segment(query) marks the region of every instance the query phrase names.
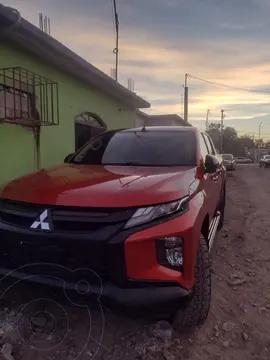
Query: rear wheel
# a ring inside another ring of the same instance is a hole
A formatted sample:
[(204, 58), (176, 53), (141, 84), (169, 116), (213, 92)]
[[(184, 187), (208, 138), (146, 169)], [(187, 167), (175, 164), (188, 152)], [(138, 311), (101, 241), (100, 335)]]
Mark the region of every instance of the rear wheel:
[(184, 307), (179, 309), (173, 316), (172, 320), (172, 324), (176, 330), (181, 331), (186, 330), (199, 324), (203, 323), (207, 318), (209, 313), (211, 301), (211, 273), (210, 258), (208, 246), (205, 239), (201, 233), (200, 238), (200, 243), (197, 255), (197, 259), (195, 271), (195, 284), (193, 288), (192, 296), (189, 302)]

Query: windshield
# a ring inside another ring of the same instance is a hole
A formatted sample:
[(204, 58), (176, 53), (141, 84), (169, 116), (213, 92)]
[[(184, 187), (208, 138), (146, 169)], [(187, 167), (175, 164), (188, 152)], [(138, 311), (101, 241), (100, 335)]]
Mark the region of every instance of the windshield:
[(233, 155), (231, 154), (223, 154), (223, 159), (226, 160), (233, 160)]
[(190, 166), (196, 164), (196, 144), (195, 133), (184, 131), (143, 131), (122, 131), (118, 132), (114, 131), (107, 132), (100, 135), (86, 144), (75, 156), (71, 161), (72, 163), (90, 165), (125, 165), (130, 166), (134, 165), (143, 166)]
[(264, 159), (265, 159), (269, 160), (270, 159), (270, 155), (266, 155), (265, 157), (264, 155)]

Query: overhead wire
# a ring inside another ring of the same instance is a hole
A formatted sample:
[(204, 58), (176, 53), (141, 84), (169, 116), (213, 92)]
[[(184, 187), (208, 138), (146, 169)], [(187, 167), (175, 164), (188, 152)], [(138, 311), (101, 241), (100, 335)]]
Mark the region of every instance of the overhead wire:
[[(247, 108), (257, 108), (270, 106), (270, 103), (265, 103), (263, 104), (245, 104), (237, 105), (237, 104), (227, 107), (224, 108), (224, 110), (229, 111), (237, 111), (238, 109), (241, 110), (243, 108), (247, 109), (245, 108), (249, 107)], [(233, 108), (234, 106), (235, 108), (235, 109)]]
[[(233, 86), (213, 81), (212, 81), (198, 77), (191, 74), (187, 74), (188, 77), (199, 81), (207, 83), (212, 85), (219, 86), (233, 90), (242, 91), (251, 93), (260, 94), (265, 96), (269, 96), (270, 92), (258, 90), (254, 90), (240, 87)], [(251, 108), (260, 108), (270, 106), (270, 103), (260, 103), (258, 104), (243, 104), (237, 105), (237, 104), (229, 106), (224, 106), (224, 109), (227, 113), (227, 111), (232, 112), (236, 112), (242, 108), (248, 109)], [(264, 134), (267, 135), (269, 134)]]
[(207, 83), (218, 86), (220, 86), (231, 89), (235, 90), (248, 92), (253, 93), (257, 93), (261, 94), (270, 95), (270, 92), (263, 91), (257, 90), (248, 89), (239, 87), (232, 86), (216, 82), (208, 80), (198, 77), (194, 76), (190, 74), (187, 74), (188, 77), (191, 78)]

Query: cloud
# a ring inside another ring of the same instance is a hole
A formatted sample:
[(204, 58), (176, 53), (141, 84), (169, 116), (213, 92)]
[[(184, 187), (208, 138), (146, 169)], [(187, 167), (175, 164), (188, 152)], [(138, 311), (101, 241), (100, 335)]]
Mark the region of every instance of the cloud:
[[(135, 1), (117, 0), (120, 23), (120, 80), (126, 86), (128, 77), (135, 79), (135, 90), (153, 104), (152, 112), (160, 113), (165, 112), (182, 114), (182, 101), (184, 74), (188, 73), (211, 81), (243, 88), (269, 90), (270, 76), (270, 59), (268, 47), (268, 36), (270, 24), (269, 16), (270, 4), (267, 0), (229, 0), (225, 2), (213, 0), (139, 0)], [(50, 17), (53, 36), (109, 75), (115, 61), (113, 51), (115, 44), (112, 11), (110, 1), (82, 0), (59, 0), (55, 3), (51, 0), (1, 0), (6, 4), (17, 7), (27, 19), (37, 25), (39, 11)], [(236, 127), (245, 122), (244, 128), (254, 128), (254, 119), (263, 117), (268, 108), (251, 106), (263, 104), (267, 101), (267, 96), (240, 91), (235, 91), (201, 82), (193, 79), (189, 79), (189, 113), (191, 121), (204, 120), (207, 108), (211, 108), (212, 118), (218, 119), (222, 107), (234, 110)], [(251, 112), (254, 117), (250, 120)]]

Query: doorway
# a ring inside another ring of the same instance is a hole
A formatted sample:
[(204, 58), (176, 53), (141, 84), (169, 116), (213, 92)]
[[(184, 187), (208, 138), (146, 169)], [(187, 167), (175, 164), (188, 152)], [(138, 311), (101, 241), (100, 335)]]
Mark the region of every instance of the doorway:
[(76, 118), (75, 119), (75, 151), (79, 150), (79, 149), (83, 146), (92, 138), (102, 132), (106, 131), (107, 127), (105, 122), (97, 115), (93, 113), (89, 112), (84, 112), (74, 117)]

